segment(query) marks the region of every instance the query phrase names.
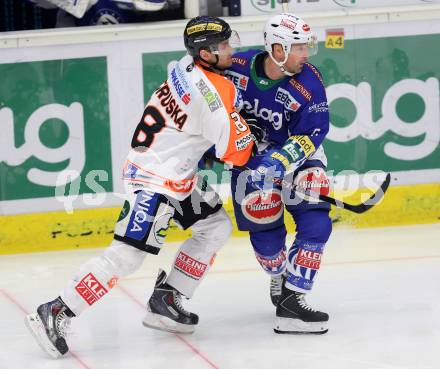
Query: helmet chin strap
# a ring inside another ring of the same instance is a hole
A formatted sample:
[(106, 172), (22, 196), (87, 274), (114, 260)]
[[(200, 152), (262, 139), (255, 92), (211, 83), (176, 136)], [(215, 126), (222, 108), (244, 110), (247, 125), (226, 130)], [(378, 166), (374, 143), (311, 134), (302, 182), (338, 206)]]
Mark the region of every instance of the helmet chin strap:
[(216, 58), (216, 59), (215, 63), (211, 63), (207, 61), (199, 56), (198, 59), (205, 68), (209, 68), (213, 70), (219, 71), (219, 72), (223, 73), (225, 69), (227, 69), (226, 67), (224, 68), (218, 66), (219, 60), (219, 58), (217, 54), (214, 54)]
[(273, 62), (279, 67), (283, 74), (290, 77), (294, 75), (296, 73), (289, 72), (285, 67), (288, 57), (288, 53), (286, 51), (284, 47), (283, 50), (284, 48), (285, 57), (283, 61), (281, 62), (279, 62), (274, 58), (272, 53), (270, 51), (269, 55)]
[(216, 62), (212, 64), (211, 64), (213, 68), (219, 71), (224, 72), (225, 69), (227, 69), (227, 68), (223, 68), (218, 66), (219, 61), (219, 57), (218, 54), (214, 54), (216, 58)]
[(287, 76), (292, 76), (296, 73), (292, 73), (288, 71), (285, 69), (284, 64), (282, 65), (277, 65), (281, 68), (280, 69), (283, 73), (284, 74)]

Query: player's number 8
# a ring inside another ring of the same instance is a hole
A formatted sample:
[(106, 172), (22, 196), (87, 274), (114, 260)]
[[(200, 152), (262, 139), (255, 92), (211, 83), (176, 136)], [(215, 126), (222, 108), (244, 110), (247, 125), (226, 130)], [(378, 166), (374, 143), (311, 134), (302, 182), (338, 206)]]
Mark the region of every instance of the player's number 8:
[(142, 147), (149, 148), (155, 139), (155, 135), (161, 131), (165, 126), (165, 120), (164, 118), (156, 107), (150, 105), (145, 108), (142, 118), (135, 131), (132, 140), (131, 144), (132, 148)]

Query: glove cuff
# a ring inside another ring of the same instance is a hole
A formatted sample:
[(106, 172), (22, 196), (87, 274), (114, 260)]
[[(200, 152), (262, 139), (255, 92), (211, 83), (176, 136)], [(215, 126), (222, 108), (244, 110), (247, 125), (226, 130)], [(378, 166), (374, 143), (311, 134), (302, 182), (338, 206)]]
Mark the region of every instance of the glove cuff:
[(308, 136), (291, 136), (280, 150), (276, 152), (271, 155), (272, 158), (278, 160), (282, 163), (286, 170), (288, 166), (290, 170), (294, 170), (303, 164), (307, 157), (311, 155), (315, 150), (315, 148), (312, 142)]
[(290, 164), (287, 153), (283, 150), (279, 150), (281, 151), (276, 151), (271, 154), (270, 157), (273, 160), (275, 160), (281, 163), (281, 164), (284, 168), (285, 171)]

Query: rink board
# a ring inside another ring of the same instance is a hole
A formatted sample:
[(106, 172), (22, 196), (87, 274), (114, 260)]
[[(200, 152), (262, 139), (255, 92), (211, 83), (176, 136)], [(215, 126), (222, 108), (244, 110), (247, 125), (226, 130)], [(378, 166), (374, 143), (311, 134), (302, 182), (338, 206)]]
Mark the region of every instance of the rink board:
[[(77, 210), (70, 214), (62, 212), (38, 213), (0, 217), (0, 254), (36, 252), (103, 247), (111, 242), (113, 235), (113, 228), (120, 209), (112, 207), (87, 210)], [(334, 226), (359, 228), (431, 223), (440, 222), (440, 184), (421, 184), (410, 186), (394, 186), (389, 189), (383, 201), (376, 207), (361, 215), (356, 214), (340, 209), (332, 208), (331, 215)], [(167, 237), (167, 242), (183, 240), (190, 235), (190, 231), (182, 231), (172, 224)], [(234, 236), (245, 237), (248, 233), (237, 231), (231, 201), (225, 202), (225, 207), (234, 224)], [(294, 231), (294, 225), (291, 217), (287, 215), (286, 220), (289, 231)], [(358, 194), (343, 199), (354, 203), (360, 200)]]
[[(106, 246), (110, 242), (124, 192), (121, 171), (131, 140), (131, 136), (149, 96), (164, 79), (167, 72), (184, 53), (181, 33), (184, 21), (84, 29), (48, 30), (0, 34), (0, 74), (3, 78), (0, 90), (0, 254)], [(440, 214), (440, 85), (439, 49), (434, 46), (440, 44), (440, 4), (423, 6), (387, 8), (376, 10), (349, 9), (327, 13), (314, 12), (302, 14), (313, 26), (320, 42), (320, 53), (310, 61), (323, 73), (330, 109), (330, 129), (324, 144), (329, 163), (329, 176), (367, 175), (379, 170), (392, 173), (392, 185), (383, 204), (361, 216), (340, 210), (331, 212), (335, 226), (366, 227), (438, 222)], [(231, 24), (240, 33), (243, 47), (262, 45), (262, 30), (268, 15), (231, 18)], [(185, 236), (175, 227), (170, 230), (168, 241), (177, 241)], [(344, 33), (338, 41), (329, 38), (336, 27)], [(232, 216), (231, 201), (224, 205)], [(222, 177), (217, 183), (228, 184)], [(352, 188), (367, 187), (361, 183)], [(292, 222), (289, 216), (287, 222), (292, 229)]]

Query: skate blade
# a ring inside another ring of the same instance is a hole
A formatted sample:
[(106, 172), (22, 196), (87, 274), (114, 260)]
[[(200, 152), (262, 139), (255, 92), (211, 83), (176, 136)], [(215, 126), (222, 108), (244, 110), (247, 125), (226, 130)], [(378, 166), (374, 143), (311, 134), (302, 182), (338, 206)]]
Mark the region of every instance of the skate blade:
[(50, 356), (55, 359), (59, 358), (63, 356), (56, 348), (52, 343), (47, 336), (45, 328), (38, 315), (39, 314), (30, 314), (25, 317), (25, 324), (28, 329), (35, 339), (41, 348)]
[(189, 325), (176, 322), (169, 318), (164, 316), (147, 311), (147, 312), (143, 320), (142, 324), (146, 327), (158, 330), (165, 331), (173, 333), (190, 334), (195, 331), (195, 325)]
[(324, 334), (328, 332), (328, 321), (320, 322), (305, 322), (301, 320), (297, 319), (285, 318), (277, 317), (276, 323), (274, 328), (274, 332), (280, 334)]

